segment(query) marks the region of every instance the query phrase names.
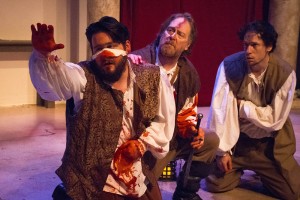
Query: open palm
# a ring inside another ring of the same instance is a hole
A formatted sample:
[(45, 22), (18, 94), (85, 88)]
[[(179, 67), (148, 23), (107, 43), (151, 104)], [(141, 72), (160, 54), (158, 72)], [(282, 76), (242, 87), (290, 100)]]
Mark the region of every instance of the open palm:
[(64, 45), (62, 44), (56, 44), (54, 38), (54, 29), (52, 25), (48, 25), (39, 23), (37, 23), (37, 27), (36, 29), (34, 25), (31, 25), (32, 37), (32, 44), (34, 48), (38, 51), (43, 54), (46, 54), (55, 50), (64, 48)]

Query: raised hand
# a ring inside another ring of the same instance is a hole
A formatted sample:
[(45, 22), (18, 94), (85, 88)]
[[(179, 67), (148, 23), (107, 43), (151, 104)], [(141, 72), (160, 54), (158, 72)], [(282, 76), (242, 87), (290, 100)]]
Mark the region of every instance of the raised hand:
[(56, 44), (54, 38), (54, 29), (52, 25), (48, 25), (39, 23), (37, 23), (37, 30), (34, 25), (31, 25), (32, 37), (32, 44), (35, 49), (44, 55), (47, 56), (47, 54), (55, 50), (64, 48), (64, 45), (62, 44)]

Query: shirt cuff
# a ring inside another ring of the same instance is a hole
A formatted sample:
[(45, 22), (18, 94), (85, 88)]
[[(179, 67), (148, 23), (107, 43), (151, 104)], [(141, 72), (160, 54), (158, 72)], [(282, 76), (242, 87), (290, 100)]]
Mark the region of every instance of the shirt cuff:
[(144, 155), (144, 153), (145, 153), (147, 149), (146, 148), (146, 144), (142, 141), (144, 140), (138, 139), (137, 140), (139, 143), (137, 146), (141, 154)]
[(249, 110), (247, 106), (245, 106), (246, 102), (245, 100), (241, 100), (238, 110), (239, 110), (239, 117), (241, 118), (245, 118), (245, 114), (246, 115), (246, 117), (249, 112)]

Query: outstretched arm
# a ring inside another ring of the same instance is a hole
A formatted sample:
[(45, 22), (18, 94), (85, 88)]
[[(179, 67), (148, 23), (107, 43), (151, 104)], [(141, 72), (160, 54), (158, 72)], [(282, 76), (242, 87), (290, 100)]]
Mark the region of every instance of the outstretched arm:
[(51, 101), (66, 100), (72, 97), (74, 98), (76, 108), (81, 98), (81, 94), (85, 87), (86, 82), (86, 78), (83, 69), (79, 65), (72, 63), (66, 63), (51, 52), (55, 50), (64, 48), (64, 44), (56, 44), (54, 38), (53, 32), (54, 32), (53, 26), (51, 25), (42, 24), (38, 23), (37, 26), (31, 25), (32, 37), (32, 44), (34, 48), (29, 61), (29, 69), (31, 80), (33, 84), (37, 91), (43, 99)]

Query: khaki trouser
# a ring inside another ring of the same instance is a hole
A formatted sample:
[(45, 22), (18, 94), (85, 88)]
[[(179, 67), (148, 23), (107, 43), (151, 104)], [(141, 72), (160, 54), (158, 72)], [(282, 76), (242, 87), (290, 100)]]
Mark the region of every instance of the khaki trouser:
[[(217, 135), (213, 132), (209, 132), (208, 130), (205, 130), (205, 135), (204, 144), (199, 150), (195, 150), (194, 156), (193, 157), (193, 161), (200, 161), (208, 164), (213, 162), (215, 158), (216, 152), (218, 148), (219, 143), (219, 139)], [(171, 151), (162, 159), (158, 159), (155, 166), (154, 167), (153, 171), (158, 180), (159, 176), (160, 177), (164, 169), (170, 161), (180, 159), (187, 159), (191, 149), (190, 141), (182, 139), (179, 143), (177, 148)]]
[[(216, 167), (212, 175), (208, 176), (206, 179), (206, 184), (208, 192), (223, 192), (231, 190), (238, 186), (240, 182), (240, 179), (245, 169), (251, 170), (255, 172), (260, 177), (263, 184), (273, 195), (282, 199), (291, 200), (295, 200), (299, 198), (299, 194), (300, 190), (296, 195), (291, 189), (291, 183), (287, 182), (285, 178), (276, 165), (273, 154), (274, 138), (254, 139), (250, 138), (241, 132), (241, 135), (234, 150), (232, 158), (232, 165), (233, 169), (228, 173), (224, 174)], [(294, 166), (297, 170), (299, 175), (300, 170), (299, 165), (298, 166)]]

